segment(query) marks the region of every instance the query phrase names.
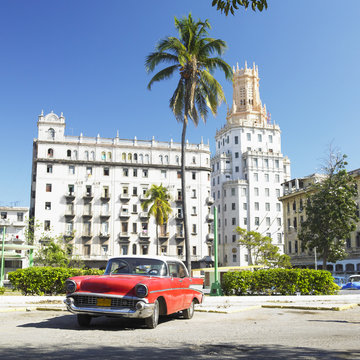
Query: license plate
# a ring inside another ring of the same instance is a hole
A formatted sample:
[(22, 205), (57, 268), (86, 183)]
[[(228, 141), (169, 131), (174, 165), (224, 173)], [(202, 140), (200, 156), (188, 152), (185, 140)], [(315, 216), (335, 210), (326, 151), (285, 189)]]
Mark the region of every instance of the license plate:
[(105, 298), (98, 298), (97, 301), (97, 306), (108, 307), (112, 306), (111, 305), (111, 299)]

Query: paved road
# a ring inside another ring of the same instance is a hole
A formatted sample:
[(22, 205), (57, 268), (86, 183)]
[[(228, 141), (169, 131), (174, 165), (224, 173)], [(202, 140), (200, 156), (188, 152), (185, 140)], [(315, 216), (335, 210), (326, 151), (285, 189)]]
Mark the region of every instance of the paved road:
[(141, 321), (133, 322), (118, 319), (96, 318), (88, 329), (82, 329), (77, 324), (75, 316), (66, 312), (8, 312), (0, 313), (0, 358), (8, 360), (17, 359), (113, 359), (117, 358), (140, 359), (183, 359), (187, 358), (206, 359), (240, 359), (244, 358), (259, 359), (360, 359), (359, 333), (360, 329), (360, 306), (346, 311), (308, 311), (288, 309), (267, 309), (263, 308), (230, 314), (196, 313), (192, 320), (184, 320), (174, 316), (162, 321), (155, 330), (146, 329)]

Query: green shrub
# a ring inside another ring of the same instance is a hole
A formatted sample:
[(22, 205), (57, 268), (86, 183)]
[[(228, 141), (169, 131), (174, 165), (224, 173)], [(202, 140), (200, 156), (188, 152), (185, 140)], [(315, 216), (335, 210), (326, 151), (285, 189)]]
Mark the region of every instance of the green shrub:
[(5, 292), (5, 287), (0, 287), (0, 295), (3, 295)]
[(9, 273), (8, 277), (12, 285), (14, 290), (18, 290), (25, 295), (47, 295), (64, 294), (64, 284), (66, 279), (73, 276), (90, 275), (99, 275), (103, 274), (104, 270), (90, 269), (60, 268), (48, 267), (28, 267), (30, 268), (20, 269)]
[(281, 295), (293, 295), (299, 293), (303, 295), (307, 295), (311, 294), (318, 295), (331, 295), (336, 293), (340, 288), (335, 284), (330, 272), (321, 270), (299, 269), (269, 269), (253, 271), (229, 272), (225, 274), (222, 279), (222, 288), (225, 295), (270, 295), (274, 294)]

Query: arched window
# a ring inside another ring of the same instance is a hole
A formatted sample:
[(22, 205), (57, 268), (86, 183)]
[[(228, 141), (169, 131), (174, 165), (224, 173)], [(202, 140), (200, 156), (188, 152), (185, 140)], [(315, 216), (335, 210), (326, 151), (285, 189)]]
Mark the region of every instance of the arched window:
[(148, 164), (149, 162), (149, 155), (147, 154), (145, 154), (145, 163)]
[(134, 153), (134, 161), (137, 162), (138, 158), (138, 157), (137, 153)]
[(176, 164), (179, 164), (179, 156), (177, 154), (175, 161), (176, 159)]
[(346, 272), (354, 272), (355, 267), (354, 264), (350, 263), (349, 263), (347, 264), (346, 265)]
[(91, 151), (91, 160), (95, 160), (95, 152), (93, 151)]
[(73, 153), (74, 153), (74, 159), (77, 160), (78, 158), (78, 153), (75, 149)]
[(343, 265), (341, 264), (336, 264), (335, 267), (335, 271), (338, 272), (343, 272)]
[(70, 158), (71, 158), (71, 150), (68, 149), (67, 152), (67, 157)]
[(104, 161), (106, 160), (106, 153), (103, 151), (101, 154), (101, 160)]
[(196, 160), (195, 155), (192, 159), (192, 163), (195, 164), (196, 164)]
[(161, 155), (160, 154), (159, 159), (161, 164), (163, 164), (163, 156)]
[(130, 152), (128, 155), (128, 161), (131, 162), (132, 160), (132, 155)]
[(136, 255), (137, 251), (137, 246), (138, 245), (134, 244), (133, 243), (132, 250), (133, 255)]
[(51, 148), (49, 148), (47, 152), (47, 156), (52, 158), (54, 154), (53, 149)]
[(165, 163), (168, 164), (169, 162), (169, 160), (168, 155), (165, 155)]
[(49, 128), (48, 131), (48, 138), (53, 140), (55, 137), (55, 130), (53, 128)]
[(112, 157), (112, 156), (111, 152), (108, 152), (108, 160), (111, 161)]
[(143, 163), (144, 159), (143, 158), (143, 154), (139, 154), (139, 162), (142, 163)]
[(89, 152), (87, 151), (85, 151), (85, 160), (87, 160), (88, 162), (89, 158)]
[(122, 161), (126, 161), (126, 153), (122, 153)]

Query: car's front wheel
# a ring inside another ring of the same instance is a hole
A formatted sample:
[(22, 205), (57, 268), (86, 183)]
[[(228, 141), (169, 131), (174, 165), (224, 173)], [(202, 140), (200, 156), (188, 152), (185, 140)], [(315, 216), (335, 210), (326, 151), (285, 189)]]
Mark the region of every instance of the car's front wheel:
[(150, 317), (146, 318), (145, 317), (145, 322), (146, 326), (150, 329), (154, 329), (158, 325), (159, 317), (159, 310), (160, 312), (159, 304), (158, 300), (155, 300), (154, 305), (154, 309), (153, 313)]
[(82, 327), (86, 327), (90, 325), (91, 320), (91, 316), (86, 314), (77, 314), (77, 318), (78, 324)]
[(184, 319), (191, 319), (193, 317), (194, 313), (195, 302), (194, 299), (191, 303), (189, 308), (182, 311), (182, 312)]

